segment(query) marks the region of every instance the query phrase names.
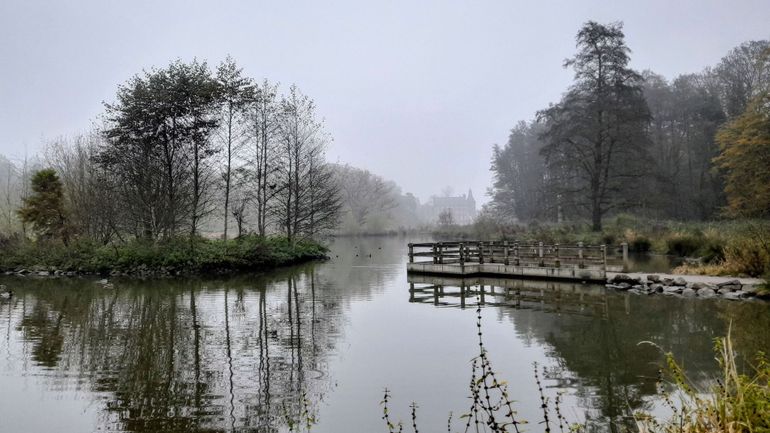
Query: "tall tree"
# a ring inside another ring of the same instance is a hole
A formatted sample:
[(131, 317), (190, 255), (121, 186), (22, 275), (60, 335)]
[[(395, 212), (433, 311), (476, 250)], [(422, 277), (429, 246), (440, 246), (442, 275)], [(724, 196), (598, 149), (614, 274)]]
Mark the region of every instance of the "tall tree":
[(126, 229), (142, 236), (153, 239), (163, 236), (174, 236), (186, 225), (194, 235), (200, 219), (207, 211), (206, 194), (210, 185), (209, 160), (215, 153), (208, 136), (219, 125), (213, 114), (217, 87), (206, 64), (195, 61), (188, 63), (177, 61), (162, 69), (149, 71), (134, 77), (118, 88), (117, 103), (107, 105), (107, 123), (104, 133), (106, 140), (98, 152), (97, 159), (101, 167), (112, 173), (116, 180), (116, 192), (126, 204)]
[(732, 216), (751, 217), (770, 217), (770, 146), (770, 94), (764, 94), (754, 99), (743, 114), (724, 126), (717, 135), (717, 140), (722, 151), (715, 161), (725, 173), (728, 204), (727, 210)]
[(636, 205), (640, 195), (635, 180), (642, 176), (648, 157), (645, 129), (649, 114), (642, 92), (642, 77), (628, 66), (630, 49), (626, 46), (621, 23), (603, 25), (589, 20), (576, 35), (578, 54), (565, 62), (565, 67), (572, 67), (575, 72), (575, 81), (559, 103), (541, 112), (540, 116), (546, 123), (544, 155), (550, 171), (554, 176), (550, 183), (553, 192), (565, 206), (575, 212), (588, 212), (594, 230), (601, 230), (602, 218), (608, 211)]
[(22, 207), (18, 211), (18, 215), (23, 222), (30, 224), (41, 239), (51, 239), (58, 238), (68, 244), (67, 223), (64, 206), (63, 186), (54, 169), (43, 169), (34, 173), (31, 180), (31, 195), (24, 199)]
[(770, 41), (762, 40), (758, 41), (748, 41), (731, 50), (713, 70), (719, 88), (724, 110), (729, 117), (733, 118), (743, 114), (751, 100), (755, 97), (770, 90)]
[(252, 162), (255, 193), (254, 198), (257, 209), (257, 231), (260, 236), (265, 236), (270, 222), (270, 216), (275, 213), (272, 204), (277, 194), (281, 191), (278, 187), (279, 160), (278, 155), (281, 112), (278, 97), (277, 85), (264, 80), (262, 84), (256, 88), (250, 109), (251, 133), (253, 148)]
[(527, 221), (550, 214), (555, 217), (552, 200), (548, 200), (548, 195), (544, 192), (547, 175), (544, 157), (540, 154), (544, 142), (539, 138), (543, 131), (542, 125), (538, 123), (519, 122), (511, 131), (507, 143), (503, 146), (494, 145), (491, 167), (493, 175), (493, 184), (489, 192), (492, 198), (491, 210), (497, 218), (507, 221), (520, 220)]
[(278, 129), (280, 148), (278, 155), (280, 159), (277, 172), (278, 205), (275, 209), (277, 220), (287, 238), (292, 242), (303, 238), (317, 235), (321, 221), (327, 221), (331, 226), (335, 222), (339, 211), (339, 194), (336, 184), (332, 184), (333, 176), (325, 174), (324, 149), (327, 139), (322, 123), (316, 119), (314, 102), (308, 97), (300, 92), (295, 86), (291, 86), (288, 94), (281, 100), (280, 109), (281, 115)]
[(254, 97), (254, 87), (251, 79), (245, 76), (232, 58), (228, 56), (218, 67), (216, 77), (219, 88), (220, 114), (220, 121), (219, 138), (224, 148), (225, 161), (222, 176), (224, 187), (224, 223), (223, 236), (226, 240), (228, 236), (228, 221), (230, 214), (231, 189), (233, 184), (234, 161), (239, 155), (244, 143), (246, 129), (244, 123), (244, 118), (249, 103), (253, 103)]

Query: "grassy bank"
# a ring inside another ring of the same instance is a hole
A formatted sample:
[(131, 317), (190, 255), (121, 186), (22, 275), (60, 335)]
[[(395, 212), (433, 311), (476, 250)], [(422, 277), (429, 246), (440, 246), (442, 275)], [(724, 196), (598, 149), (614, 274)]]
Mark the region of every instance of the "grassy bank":
[(268, 237), (249, 236), (234, 240), (219, 240), (179, 238), (156, 242), (137, 240), (106, 245), (80, 240), (67, 246), (60, 243), (36, 243), (18, 240), (5, 240), (0, 247), (0, 272), (21, 271), (106, 274), (112, 273), (148, 275), (172, 275), (211, 272), (258, 271), (325, 257), (326, 248), (315, 242), (306, 241), (291, 243), (282, 237)]
[(472, 225), (447, 227), (434, 232), (435, 236), (446, 239), (519, 240), (532, 240), (555, 243), (573, 244), (577, 243), (618, 245), (623, 242), (627, 242), (631, 251), (674, 255), (689, 258), (688, 263), (675, 271), (682, 273), (691, 273), (709, 275), (739, 275), (767, 278), (770, 274), (770, 220), (740, 220), (705, 222), (659, 221), (625, 215), (620, 215), (606, 220), (602, 231), (592, 231), (589, 222), (573, 222), (557, 224), (501, 224), (482, 218)]

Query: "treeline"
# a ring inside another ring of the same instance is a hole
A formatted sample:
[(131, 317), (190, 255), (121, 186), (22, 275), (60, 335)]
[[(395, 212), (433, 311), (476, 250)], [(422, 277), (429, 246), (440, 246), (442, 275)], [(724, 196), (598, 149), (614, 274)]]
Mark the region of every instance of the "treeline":
[(342, 198), (342, 210), (339, 227), (337, 229), (337, 234), (383, 234), (414, 229), (422, 225), (418, 210), (419, 202), (417, 198), (410, 193), (404, 193), (396, 183), (364, 169), (345, 164), (333, 164), (332, 169), (336, 174)]
[(331, 166), (325, 160), (325, 150), (330, 138), (316, 112), (315, 102), (293, 85), (281, 94), (278, 84), (250, 79), (230, 57), (212, 70), (206, 62), (173, 62), (165, 67), (142, 72), (119, 86), (114, 102), (105, 104), (105, 113), (91, 133), (51, 141), (42, 159), (23, 170), (4, 160), (0, 162), (0, 173), (3, 177), (3, 231), (34, 232), (38, 239), (59, 239), (65, 242), (80, 236), (105, 244), (115, 240), (138, 239), (154, 241), (179, 237), (197, 237), (204, 231), (230, 237), (251, 233), (263, 236), (279, 233), (291, 243), (319, 236), (337, 226), (342, 205), (340, 189)]
[(499, 221), (540, 221), (589, 220), (594, 230), (601, 229), (603, 217), (630, 211), (644, 217), (685, 220), (706, 220), (727, 214), (744, 217), (764, 217), (770, 214), (770, 110), (767, 97), (770, 86), (770, 41), (749, 41), (732, 50), (715, 66), (698, 73), (679, 76), (670, 81), (650, 71), (638, 72), (629, 67), (630, 55), (620, 23), (604, 25), (588, 21), (577, 34), (577, 53), (563, 65), (574, 70), (574, 81), (559, 101), (538, 112), (535, 120), (517, 123), (504, 146), (495, 145), (491, 167), (494, 179), (486, 214)]

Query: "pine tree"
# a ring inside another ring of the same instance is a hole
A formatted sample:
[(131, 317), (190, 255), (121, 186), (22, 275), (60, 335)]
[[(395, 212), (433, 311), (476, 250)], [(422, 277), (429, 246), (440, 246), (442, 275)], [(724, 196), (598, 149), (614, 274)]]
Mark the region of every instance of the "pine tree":
[(68, 244), (67, 221), (64, 209), (63, 186), (54, 169), (43, 169), (33, 174), (31, 181), (32, 194), (23, 201), (23, 205), (18, 211), (19, 218), (25, 223), (30, 224), (40, 239), (52, 239), (59, 238)]

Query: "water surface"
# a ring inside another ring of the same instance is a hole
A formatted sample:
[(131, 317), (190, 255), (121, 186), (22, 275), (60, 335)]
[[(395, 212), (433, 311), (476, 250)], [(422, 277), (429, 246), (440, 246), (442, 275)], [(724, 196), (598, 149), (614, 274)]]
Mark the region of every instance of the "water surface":
[[(443, 283), (443, 295), (430, 289), (410, 293), (410, 287), (429, 287), (435, 282), (408, 279), (405, 270), (407, 238), (337, 239), (329, 262), (284, 269), (264, 275), (214, 279), (156, 280), (114, 280), (114, 289), (106, 289), (90, 279), (2, 279), (16, 296), (0, 302), (0, 432), (175, 431), (232, 431), (283, 432), (294, 422), (312, 420), (312, 432), (385, 432), (379, 405), (385, 386), (393, 392), (392, 416), (409, 421), (409, 404), (416, 401), (422, 431), (444, 431), (450, 410), (456, 418), (467, 409), (471, 359), (477, 354), (476, 315), (480, 285), (468, 286), (465, 299), (458, 296), (459, 287)], [(594, 430), (609, 431), (628, 424), (630, 410), (656, 409), (656, 379), (661, 360), (660, 350), (644, 340), (674, 352), (696, 382), (715, 374), (712, 339), (725, 334), (731, 322), (736, 347), (746, 353), (770, 349), (770, 306), (764, 303), (640, 296), (605, 291), (599, 286), (518, 283), (518, 298), (497, 281), (483, 281), (485, 292), (495, 285), (495, 296), (485, 296), (482, 310), (484, 339), (497, 373), (508, 380), (521, 417), (531, 420), (528, 431), (541, 431), (537, 390), (532, 374), (533, 361), (546, 368), (544, 385), (549, 396), (563, 391), (567, 417), (588, 422)]]

